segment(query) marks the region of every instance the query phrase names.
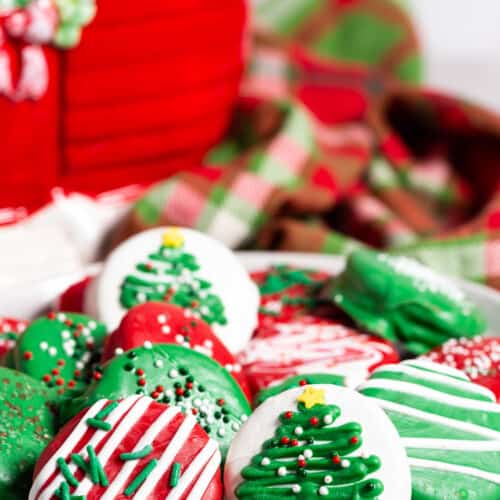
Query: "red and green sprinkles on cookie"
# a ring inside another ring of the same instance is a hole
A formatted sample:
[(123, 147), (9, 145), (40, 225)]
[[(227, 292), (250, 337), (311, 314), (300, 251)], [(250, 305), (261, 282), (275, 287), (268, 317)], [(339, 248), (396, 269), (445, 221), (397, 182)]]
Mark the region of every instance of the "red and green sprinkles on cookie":
[(99, 379), (94, 381), (82, 395), (64, 403), (63, 414), (71, 416), (100, 399), (118, 399), (134, 394), (151, 397), (156, 402), (177, 406), (185, 415), (192, 415), (207, 434), (218, 442), (224, 457), (232, 439), (250, 413), (250, 408), (246, 398), (238, 385), (227, 371), (215, 361), (200, 353), (180, 346), (168, 344), (156, 344), (148, 347), (143, 346), (130, 350), (99, 367)]
[(90, 380), (91, 366), (98, 358), (106, 333), (106, 328), (100, 323), (84, 315), (68, 313), (58, 313), (52, 312), (32, 322), (19, 339), (14, 354), (14, 365), (20, 370), (45, 383), (47, 387), (62, 395), (68, 391), (80, 390), (84, 389)]
[(221, 456), (216, 442), (208, 437), (192, 415), (183, 416), (179, 408), (158, 403), (147, 397), (134, 395), (119, 401), (99, 400), (67, 423), (43, 453), (37, 464), (29, 500), (39, 500), (55, 496), (64, 500), (113, 500), (117, 498), (198, 498), (206, 500), (216, 500), (222, 498), (222, 488), (219, 471)]

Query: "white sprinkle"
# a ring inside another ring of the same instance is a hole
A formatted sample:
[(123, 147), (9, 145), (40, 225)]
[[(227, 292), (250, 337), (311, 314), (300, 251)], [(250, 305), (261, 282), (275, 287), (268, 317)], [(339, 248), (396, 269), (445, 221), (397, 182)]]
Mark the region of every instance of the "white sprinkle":
[(238, 431), (240, 427), (238, 423), (234, 422), (233, 422), (231, 426), (231, 429), (236, 432)]
[(146, 294), (142, 292), (138, 292), (136, 296), (137, 300), (142, 303), (146, 302), (147, 298)]
[(329, 423), (330, 425), (333, 421), (333, 417), (330, 415), (325, 415), (323, 418), (323, 422), (328, 425)]
[(292, 487), (292, 492), (297, 494), (301, 492), (301, 488), (299, 484), (294, 484)]
[(348, 468), (350, 465), (350, 461), (346, 459), (343, 459), (340, 464), (342, 468)]
[(318, 491), (318, 493), (320, 496), (324, 496), (328, 495), (328, 488), (325, 486), (321, 486)]
[(217, 432), (217, 434), (219, 437), (223, 437), (225, 435), (225, 431), (224, 428), (221, 427)]
[(162, 368), (163, 366), (163, 361), (161, 360), (157, 360), (154, 362), (154, 366), (158, 368)]
[(246, 422), (248, 420), (248, 416), (243, 414), (244, 415), (241, 415), (240, 419), (242, 422)]
[(208, 339), (204, 341), (204, 346), (208, 348), (212, 348), (213, 346), (213, 341), (212, 341)]
[(144, 343), (144, 347), (147, 349), (151, 349), (152, 347), (152, 342), (148, 340), (147, 339)]
[(64, 313), (60, 313), (57, 315), (57, 319), (62, 322), (64, 322), (66, 319), (66, 315)]
[(114, 352), (114, 354), (118, 356), (124, 353), (124, 352), (123, 348), (117, 347)]
[(44, 351), (48, 349), (48, 343), (45, 341), (44, 341), (40, 343), (40, 349)]
[(172, 370), (169, 370), (168, 375), (170, 378), (174, 378), (178, 377), (179, 373), (178, 370), (174, 369), (170, 369)]
[(182, 335), (178, 334), (175, 337), (175, 342), (179, 344), (183, 344), (184, 342), (184, 337)]
[(94, 321), (92, 320), (88, 322), (88, 327), (93, 330), (94, 329), (97, 327), (97, 323)]
[(54, 347), (50, 347), (48, 350), (49, 355), (52, 356), (56, 356), (57, 354), (57, 349)]
[(70, 331), (66, 330), (65, 330), (61, 332), (61, 335), (64, 340), (68, 340), (71, 336), (71, 335)]
[(226, 364), (225, 366), (226, 370), (230, 372), (233, 371), (233, 366), (230, 364)]
[(286, 475), (287, 473), (286, 467), (282, 466), (277, 469), (277, 475), (282, 477)]
[(162, 333), (167, 334), (171, 332), (171, 327), (169, 325), (165, 325), (161, 327), (161, 329)]
[(163, 293), (166, 289), (165, 285), (159, 284), (158, 284), (156, 288), (158, 292), (162, 293), (162, 291)]
[(304, 457), (308, 459), (310, 459), (313, 455), (313, 451), (310, 449), (306, 449), (304, 452)]
[(332, 476), (330, 475), (326, 475), (324, 478), (324, 482), (327, 484), (331, 484), (333, 480)]
[(297, 435), (302, 435), (303, 433), (303, 428), (301, 426), (297, 426), (294, 430), (294, 434)]
[(82, 361), (77, 361), (75, 365), (77, 369), (81, 370), (82, 369), (83, 369), (85, 365), (84, 364)]
[(167, 319), (167, 316), (165, 314), (161, 314), (157, 316), (157, 320), (159, 324), (163, 324), (166, 323)]

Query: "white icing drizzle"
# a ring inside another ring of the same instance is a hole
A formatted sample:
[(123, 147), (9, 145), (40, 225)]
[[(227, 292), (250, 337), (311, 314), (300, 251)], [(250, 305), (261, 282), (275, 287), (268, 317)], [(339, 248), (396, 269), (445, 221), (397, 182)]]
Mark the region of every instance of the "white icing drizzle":
[(475, 393), (488, 398), (494, 403), (496, 399), (490, 390), (476, 384), (471, 384), (469, 380), (460, 381), (445, 375), (442, 375), (428, 371), (418, 369), (409, 364), (400, 364), (398, 365), (386, 365), (378, 369), (377, 373), (387, 372), (396, 373), (402, 373), (417, 378), (432, 382), (435, 382), (445, 386), (450, 386), (468, 393)]
[[(180, 411), (177, 407), (170, 407), (163, 411), (160, 415), (148, 429), (135, 445), (132, 452), (136, 452), (142, 449), (147, 445), (151, 445), (157, 435), (165, 429), (165, 428)], [(137, 464), (137, 461), (132, 461), (132, 460), (125, 463), (118, 474), (107, 488), (105, 493), (101, 496), (101, 500), (113, 500), (121, 491)]]
[[(171, 490), (166, 498), (169, 500), (179, 500), (185, 493), (187, 489), (193, 481), (207, 465), (208, 461), (213, 458), (214, 454), (218, 449), (218, 445), (214, 440), (210, 439), (184, 472), (181, 477), (177, 485)], [(213, 474), (208, 480), (206, 487), (201, 491), (201, 495), (195, 498), (200, 498), (213, 477)], [(219, 456), (219, 461), (218, 466), (220, 463), (220, 453)]]
[(476, 477), (493, 483), (500, 484), (500, 474), (496, 474), (471, 467), (452, 464), (444, 462), (413, 458), (409, 457), (409, 462), (411, 467), (432, 469), (437, 470)]
[(86, 432), (88, 431), (88, 425), (86, 424), (86, 420), (95, 416), (106, 404), (109, 400), (101, 399), (91, 406), (82, 417), (80, 421), (74, 429), (71, 434), (62, 444), (59, 448), (49, 459), (44, 465), (35, 478), (29, 494), (29, 500), (34, 500), (42, 487), (55, 471), (57, 466), (56, 462), (58, 457), (65, 457), (70, 454)]
[(146, 499), (151, 493), (155, 486), (170, 466), (179, 451), (188, 439), (196, 423), (196, 419), (189, 414), (178, 429), (175, 435), (168, 445), (159, 459), (156, 466), (135, 494), (136, 498)]
[(440, 374), (447, 375), (450, 377), (459, 379), (470, 382), (469, 378), (461, 371), (443, 364), (437, 364), (429, 361), (425, 359), (412, 359), (400, 364), (406, 366), (411, 366), (418, 369), (419, 368), (430, 371), (430, 372)]
[(217, 449), (202, 473), (195, 484), (186, 500), (196, 500), (200, 499), (208, 487), (213, 478), (218, 471), (220, 466), (221, 460), (221, 455), (219, 450)]
[(388, 390), (420, 397), (426, 399), (443, 403), (453, 406), (484, 411), (491, 413), (500, 413), (500, 405), (489, 402), (451, 395), (438, 390), (428, 388), (415, 383), (403, 382), (386, 379), (371, 379), (361, 386), (362, 390), (370, 388)]
[(369, 397), (375, 401), (385, 410), (391, 411), (410, 416), (415, 418), (445, 426), (487, 438), (500, 440), (500, 432), (495, 431), (488, 428), (466, 422), (464, 422), (426, 412), (381, 399)]
[(467, 440), (448, 439), (430, 438), (402, 438), (402, 442), (406, 448), (430, 449), (437, 450), (472, 451), (500, 451), (500, 441)]
[[(151, 398), (141, 397), (135, 405), (125, 416), (116, 428), (108, 432), (109, 437), (103, 447), (99, 452), (97, 456), (103, 468), (107, 465), (106, 464), (113, 452), (123, 440), (133, 426), (139, 421), (146, 411), (152, 400)], [(94, 486), (90, 478), (87, 475), (80, 483), (73, 494), (75, 496), (86, 496), (93, 486)]]

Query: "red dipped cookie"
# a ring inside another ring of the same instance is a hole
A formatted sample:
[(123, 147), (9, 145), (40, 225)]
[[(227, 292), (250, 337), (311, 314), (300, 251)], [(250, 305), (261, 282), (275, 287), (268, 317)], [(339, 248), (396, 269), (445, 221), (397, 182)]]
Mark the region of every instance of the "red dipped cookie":
[(8, 353), (15, 347), (17, 338), (27, 327), (29, 323), (28, 321), (15, 319), (11, 318), (0, 317), (0, 357), (4, 356)]
[(85, 293), (87, 288), (93, 280), (93, 276), (88, 276), (80, 281), (75, 283), (66, 289), (56, 300), (53, 308), (58, 311), (64, 311), (78, 313), (84, 312), (84, 299)]
[(498, 401), (500, 401), (500, 337), (484, 337), (478, 336), (473, 338), (468, 338), (452, 339), (432, 351), (422, 358), (463, 371), (472, 381), (489, 389), (494, 393)]
[(189, 311), (175, 305), (156, 302), (148, 302), (134, 307), (125, 315), (118, 328), (107, 338), (104, 348), (102, 359), (103, 363), (115, 356), (146, 343), (178, 344), (200, 352), (214, 359), (227, 369), (239, 384), (247, 396), (250, 397), (250, 391), (246, 377), (242, 371), (241, 366), (227, 349), (222, 342), (213, 332), (209, 325), (202, 320), (191, 315)]
[(33, 482), (29, 496), (30, 500), (65, 498), (84, 498), (88, 500), (111, 500), (130, 497), (139, 499), (187, 499), (218, 500), (222, 498), (220, 471), (221, 456), (216, 441), (211, 440), (192, 415), (184, 416), (177, 407), (155, 402), (150, 397), (134, 395), (117, 402), (101, 399), (67, 423), (43, 452), (36, 465)]
[(280, 382), (291, 376), (314, 373), (328, 373), (346, 376), (347, 387), (356, 387), (360, 382), (364, 381), (373, 370), (382, 364), (398, 362), (399, 358), (397, 351), (392, 345), (373, 336), (362, 334), (333, 321), (309, 316), (303, 316), (289, 322), (276, 323), (272, 329), (267, 329), (266, 336), (254, 338), (238, 358), (253, 390), (258, 391)]
[(276, 265), (267, 270), (252, 273), (251, 277), (259, 288), (260, 297), (259, 320), (257, 334), (261, 332), (265, 333), (268, 328), (272, 328), (275, 323), (289, 321), (304, 315), (313, 313), (319, 304), (318, 293), (330, 277), (327, 273), (313, 270), (296, 268), (285, 265)]

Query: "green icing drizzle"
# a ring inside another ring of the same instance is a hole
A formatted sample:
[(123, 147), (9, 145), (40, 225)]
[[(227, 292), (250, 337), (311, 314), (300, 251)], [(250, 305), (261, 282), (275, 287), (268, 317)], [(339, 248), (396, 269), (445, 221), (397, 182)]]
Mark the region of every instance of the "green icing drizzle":
[(307, 410), (303, 403), (298, 403), (298, 412), (286, 411), (279, 416), (279, 425), (273, 437), (262, 444), (262, 452), (253, 457), (251, 463), (242, 470), (241, 474), (244, 480), (236, 489), (236, 496), (241, 500), (278, 500), (284, 498), (295, 498), (303, 500), (318, 498), (341, 500), (377, 499), (384, 489), (381, 480), (366, 477), (380, 468), (380, 459), (374, 455), (365, 458), (360, 456), (351, 456), (361, 445), (361, 426), (357, 423), (351, 422), (338, 426), (333, 426), (334, 421), (340, 416), (340, 409), (334, 405), (316, 404)]
[(366, 250), (360, 250), (350, 254), (345, 271), (332, 283), (331, 296), (335, 303), (364, 328), (390, 341), (401, 341), (409, 351), (415, 354), (421, 354), (453, 337), (472, 337), (482, 333), (486, 327), (485, 320), (475, 306), (467, 301), (462, 292), (453, 285), (417, 262), (404, 257), (394, 257)]
[(223, 325), (227, 324), (224, 307), (220, 298), (211, 292), (212, 284), (197, 275), (200, 268), (195, 256), (188, 253), (184, 250), (184, 243), (181, 239), (177, 244), (169, 245), (162, 244), (156, 253), (148, 254), (148, 261), (137, 264), (135, 268), (136, 274), (131, 274), (126, 277), (121, 286), (120, 304), (127, 310), (140, 303), (150, 301), (168, 302), (192, 311), (210, 325), (215, 324)]

